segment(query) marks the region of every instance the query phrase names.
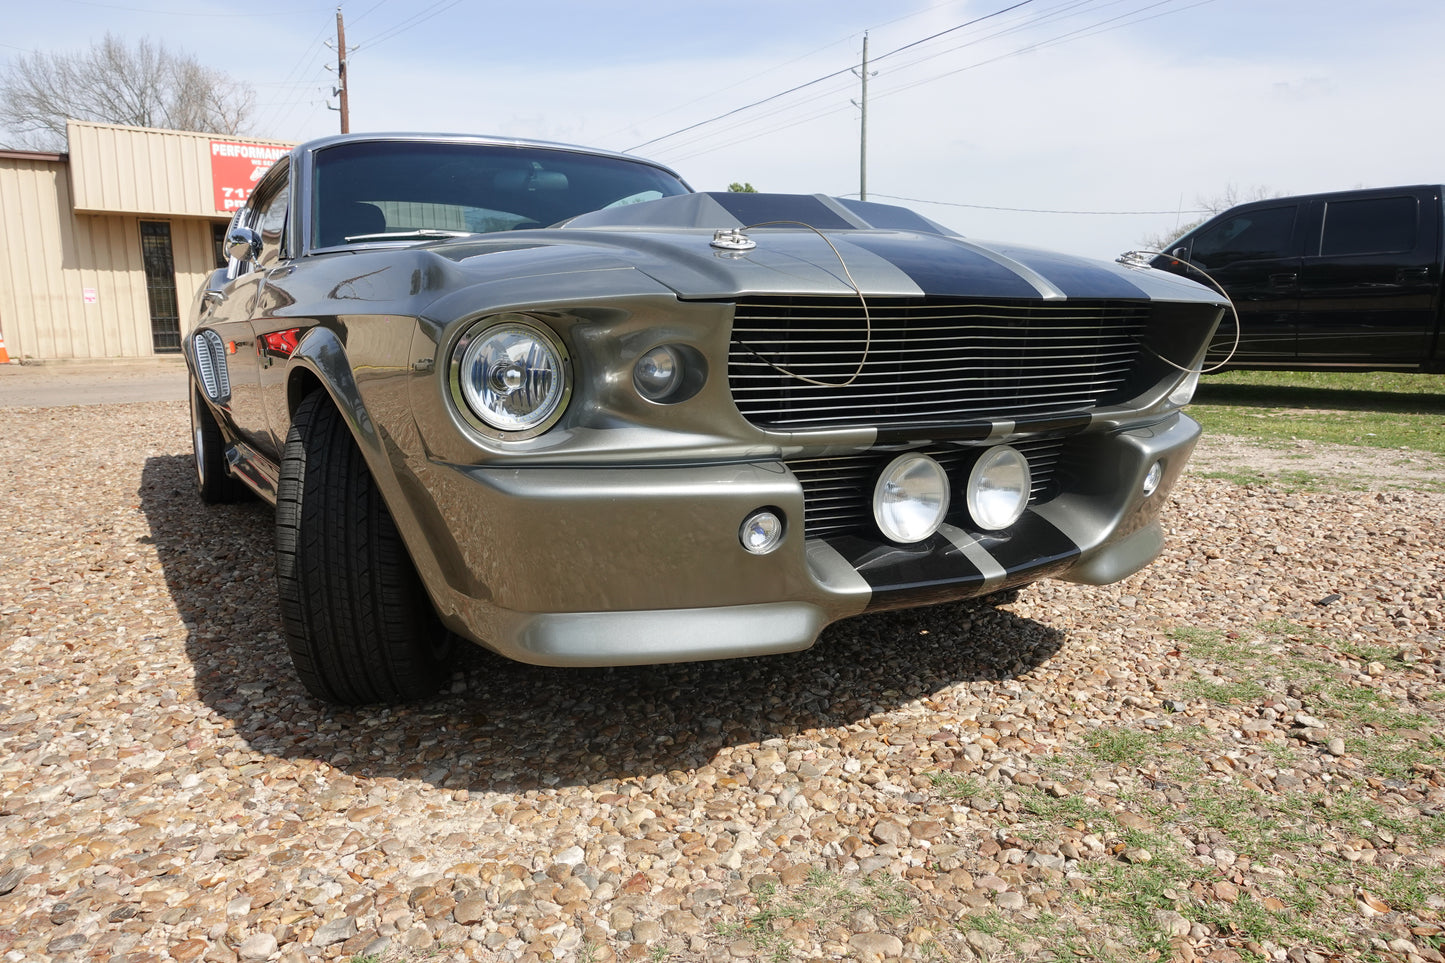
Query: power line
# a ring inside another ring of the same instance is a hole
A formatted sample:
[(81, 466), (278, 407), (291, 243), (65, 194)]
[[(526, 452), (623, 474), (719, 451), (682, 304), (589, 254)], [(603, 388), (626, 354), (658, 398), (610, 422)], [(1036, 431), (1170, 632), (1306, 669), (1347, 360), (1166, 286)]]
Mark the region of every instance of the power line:
[[(894, 200), (942, 206), (1014, 213), (1029, 213), (1059, 215), (1134, 216), (1144, 216), (1213, 213), (1207, 209), (1182, 209), (1143, 211), (1137, 210), (1127, 211), (1072, 210), (1023, 208), (942, 201), (870, 192), (872, 197), (882, 197)], [(841, 196), (854, 196), (850, 194)]]
[[(1114, 22), (1176, 0), (1158, 0), (1105, 20), (1097, 21), (1037, 43), (1021, 46), (1009, 52), (889, 90), (875, 96), (876, 100), (969, 70), (1034, 51), (1071, 42), (1104, 32), (1173, 13), (1178, 13), (1214, 0), (1200, 0), (1185, 7), (1118, 23)], [(852, 104), (840, 104), (792, 122), (734, 140), (732, 146), (850, 109)], [(983, 39), (990, 39), (1056, 19), (1061, 10), (1057, 9), (1046, 12), (1026, 23), (1013, 26)], [(671, 158), (676, 163), (707, 152), (700, 150)], [(904, 66), (903, 70), (922, 62), (928, 57)], [(749, 123), (745, 122), (725, 129), (723, 133)], [(1076, 3), (1063, 7), (1064, 12), (1080, 5)], [(979, 41), (971, 41), (953, 49), (960, 49)], [(826, 93), (803, 102), (805, 103), (821, 99)], [(1114, 0), (1106, 6), (1114, 6), (1125, 0)], [(1116, 25), (1101, 30), (1095, 29), (1111, 23)], [(802, 105), (795, 104), (781, 110), (792, 109)], [(691, 143), (696, 144), (700, 140), (694, 139)]]
[[(671, 137), (675, 137), (679, 134), (687, 133), (691, 130), (695, 130), (707, 124), (715, 123), (715, 121), (727, 119), (735, 114), (739, 114), (754, 107), (759, 107), (790, 94), (795, 94), (802, 90), (816, 84), (829, 80), (836, 77), (853, 72), (853, 66), (851, 64), (839, 71), (835, 71), (830, 74), (825, 74), (813, 80), (791, 87), (781, 93), (773, 94), (772, 97), (764, 97), (763, 100), (755, 101), (742, 107), (737, 107), (720, 114), (716, 117), (711, 117), (707, 120), (699, 120), (698, 123), (692, 124), (670, 133), (663, 134), (659, 137), (655, 137), (651, 140), (643, 140), (643, 142), (627, 148), (627, 152), (642, 149), (642, 147), (653, 145), (661, 140), (667, 140)], [(882, 59), (886, 56), (891, 56), (900, 51), (905, 51), (912, 46), (917, 46), (921, 43), (925, 43), (934, 38), (963, 29), (976, 23), (982, 23), (986, 20), (990, 20), (1005, 13), (1018, 9), (1026, 4), (1033, 3), (1033, 0), (1020, 0), (1010, 6), (1000, 10), (996, 10), (992, 13), (986, 13), (982, 16), (967, 23), (961, 23), (957, 26), (952, 26), (945, 30), (939, 30), (939, 32), (920, 40), (901, 46), (894, 51), (890, 51), (876, 59)]]
[[(991, 39), (1012, 33), (1056, 19), (1070, 10), (1096, 2), (1098, 0), (1072, 0), (1059, 7), (1047, 9), (1036, 16), (993, 33), (987, 34), (963, 44), (952, 47), (943, 52), (932, 54), (908, 63), (897, 69), (904, 70), (933, 57)], [(851, 79), (844, 84), (827, 89), (804, 100), (788, 105), (782, 106), (760, 116), (743, 120), (717, 130), (706, 133), (687, 141), (680, 145), (670, 145), (664, 152), (669, 153), (723, 134), (766, 118), (780, 114), (832, 96), (845, 88), (852, 86)], [(848, 103), (839, 105), (810, 115), (797, 123), (805, 123), (836, 113), (849, 109)], [(908, 49), (928, 40), (956, 31), (956, 27), (932, 35), (919, 41), (908, 44), (898, 50)], [(789, 125), (770, 128), (760, 134), (751, 135), (733, 143), (740, 143), (784, 129)], [(815, 84), (826, 80), (853, 73), (853, 67), (846, 70), (836, 72), (811, 82)], [(684, 131), (703, 126), (709, 123), (717, 121), (748, 108), (740, 108), (739, 111), (733, 111), (712, 120), (703, 122), (684, 129)], [(997, 12), (972, 23), (978, 22), (1014, 9), (1023, 4), (1015, 4), (1015, 6)], [(703, 152), (699, 151), (694, 153), (682, 155), (678, 160), (686, 159)], [(1110, 6), (1126, 0), (1111, 0)], [(780, 94), (759, 103), (775, 99), (784, 95)], [(683, 133), (679, 131), (670, 136)], [(633, 151), (639, 148), (628, 148)], [(667, 138), (657, 138), (661, 140)], [(804, 87), (809, 85), (800, 85)]]
[(409, 30), (459, 4), (462, 0), (438, 0), (430, 6), (425, 8), (412, 16), (362, 42), (355, 45), (356, 49), (364, 47), (370, 48)]

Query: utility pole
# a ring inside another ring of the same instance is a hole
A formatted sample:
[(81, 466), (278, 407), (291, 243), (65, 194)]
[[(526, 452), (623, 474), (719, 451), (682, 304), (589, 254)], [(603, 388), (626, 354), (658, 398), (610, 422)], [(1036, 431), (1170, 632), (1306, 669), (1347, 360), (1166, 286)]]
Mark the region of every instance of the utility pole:
[(339, 99), (340, 127), (340, 133), (345, 134), (349, 133), (349, 111), (347, 73), (347, 58), (342, 10), (338, 5), (336, 12), (337, 38), (337, 92)]
[(861, 98), (853, 103), (860, 108), (860, 160), (859, 169), (860, 185), (859, 194), (860, 200), (867, 201), (867, 111), (869, 74), (868, 69), (868, 36), (866, 31), (863, 38), (861, 70), (858, 72), (861, 80)]

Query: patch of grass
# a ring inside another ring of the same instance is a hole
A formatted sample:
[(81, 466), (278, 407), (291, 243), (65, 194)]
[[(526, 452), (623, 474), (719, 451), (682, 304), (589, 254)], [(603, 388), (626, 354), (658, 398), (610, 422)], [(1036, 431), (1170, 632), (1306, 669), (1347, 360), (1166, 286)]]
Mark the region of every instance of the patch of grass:
[(1226, 372), (1203, 379), (1190, 412), (1204, 425), (1206, 431), (1242, 436), (1263, 443), (1289, 442), (1301, 438), (1323, 443), (1384, 448), (1404, 448), (1445, 455), (1445, 380), (1437, 375), (1366, 372)]
[(1192, 697), (1224, 705), (1254, 703), (1263, 699), (1266, 693), (1263, 687), (1257, 683), (1249, 681), (1216, 682), (1208, 680), (1196, 679), (1184, 684), (1180, 689), (1183, 693)]
[(1252, 660), (1257, 656), (1257, 647), (1237, 638), (1231, 638), (1222, 630), (1191, 627), (1176, 627), (1168, 631), (1169, 638), (1184, 647), (1192, 657), (1223, 662), (1240, 663)]
[(1394, 661), (1399, 657), (1399, 650), (1395, 648), (1363, 644), (1347, 641), (1340, 641), (1335, 647), (1337, 651), (1350, 656), (1364, 663), (1375, 662), (1386, 663)]
[(1247, 468), (1233, 469), (1191, 470), (1191, 474), (1199, 477), (1226, 481), (1242, 487), (1257, 486), (1266, 486), (1287, 494), (1336, 491), (1367, 491), (1379, 486), (1371, 479), (1344, 479), (1337, 476), (1328, 476), (1303, 470), (1272, 471), (1268, 472)]
[(727, 939), (748, 939), (763, 958), (781, 963), (792, 958), (792, 942), (784, 933), (792, 924), (805, 923), (814, 927), (840, 922), (861, 908), (890, 919), (902, 919), (914, 911), (916, 904), (903, 880), (880, 873), (861, 879), (846, 879), (830, 872), (812, 870), (800, 886), (786, 892), (771, 884), (762, 885), (753, 893), (759, 908), (740, 923), (720, 924), (717, 929)]
[[(1367, 890), (1397, 911), (1436, 920), (1445, 894), (1445, 878), (1423, 861), (1422, 850), (1445, 841), (1445, 818), (1375, 799), (1378, 778), (1416, 782), (1422, 769), (1445, 767), (1445, 734), (1425, 703), (1412, 706), (1359, 679), (1349, 660), (1382, 661), (1383, 651), (1349, 645), (1319, 630), (1279, 618), (1231, 632), (1204, 626), (1180, 626), (1169, 633), (1200, 675), (1171, 685), (1199, 697), (1257, 705), (1271, 697), (1293, 698), (1346, 738), (1348, 762), (1329, 791), (1265, 791), (1254, 785), (1276, 768), (1288, 771), (1322, 750), (1273, 738), (1249, 743), (1250, 760), (1235, 771), (1206, 766), (1214, 734), (1201, 728), (1141, 729), (1101, 726), (1036, 768), (1067, 783), (1070, 773), (1091, 774), (1110, 764), (1122, 789), (1113, 801), (1015, 784), (1006, 791), (1017, 800), (1010, 831), (1022, 840), (1058, 839), (1069, 833), (1091, 832), (1105, 841), (1106, 851), (1079, 859), (1060, 898), (1071, 910), (1061, 916), (1087, 921), (1083, 930), (1046, 911), (1039, 915), (983, 913), (959, 919), (959, 929), (984, 931), (1013, 947), (1032, 942), (1042, 947), (1039, 958), (1107, 960), (1134, 963), (1172, 958), (1173, 913), (1205, 925), (1248, 960), (1264, 960), (1243, 948), (1248, 943), (1314, 948), (1326, 955), (1365, 960), (1380, 957), (1368, 944), (1375, 931), (1335, 894)], [(943, 798), (1002, 798), (1004, 790), (968, 775), (935, 774), (934, 789)], [(1198, 844), (1235, 851), (1237, 858), (1226, 870), (1197, 852)], [(1167, 800), (1133, 787), (1177, 790)], [(1149, 822), (1124, 818), (1130, 811)]]
[(980, 778), (952, 773), (934, 772), (930, 777), (934, 787), (946, 798), (959, 799), (968, 799), (984, 794), (985, 784)]
[(1096, 758), (1116, 764), (1135, 764), (1143, 760), (1159, 743), (1158, 736), (1152, 733), (1137, 730), (1107, 727), (1100, 727), (1091, 732), (1086, 743), (1086, 750)]

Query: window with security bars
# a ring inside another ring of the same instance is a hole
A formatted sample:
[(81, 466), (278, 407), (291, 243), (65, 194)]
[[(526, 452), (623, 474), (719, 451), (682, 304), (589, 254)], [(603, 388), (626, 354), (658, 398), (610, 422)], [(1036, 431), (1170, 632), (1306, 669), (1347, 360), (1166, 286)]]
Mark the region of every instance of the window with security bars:
[(157, 353), (172, 353), (181, 351), (180, 322), (170, 226), (169, 222), (140, 221), (142, 253), (151, 323), (153, 350)]

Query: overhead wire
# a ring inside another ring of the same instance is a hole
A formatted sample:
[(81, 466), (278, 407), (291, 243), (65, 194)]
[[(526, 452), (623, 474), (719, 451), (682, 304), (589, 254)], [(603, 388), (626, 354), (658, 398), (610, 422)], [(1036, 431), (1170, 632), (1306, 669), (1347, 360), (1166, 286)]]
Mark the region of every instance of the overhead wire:
[[(738, 114), (839, 76), (852, 73), (855, 68), (850, 64), (849, 66), (795, 86), (752, 103), (727, 111), (722, 114), (627, 148), (628, 153)], [(898, 50), (906, 49), (932, 39), (996, 17), (1033, 2), (1035, 0), (1019, 0), (1009, 6), (911, 43)], [(898, 51), (889, 51), (874, 60), (880, 60)]]
[[(969, 70), (1042, 49), (1076, 41), (1100, 33), (1194, 8), (1214, 0), (1199, 0), (1187, 6), (1117, 23), (1123, 19), (1164, 4), (1178, 2), (1178, 0), (1155, 0), (1142, 7), (1138, 7), (1117, 16), (1098, 21), (1039, 42), (1021, 46), (1005, 53), (876, 94), (872, 99), (879, 99)], [(817, 120), (834, 114), (853, 109), (851, 102), (816, 112), (805, 117), (792, 119), (788, 124), (773, 127), (730, 141), (733, 146)], [(704, 136), (679, 147), (665, 148), (658, 152), (668, 156), (671, 162), (677, 163), (708, 152), (705, 148), (674, 156), (672, 151), (705, 142)], [(1105, 24), (1116, 24), (1103, 30), (1095, 30)], [(1050, 17), (1047, 11), (1043, 16), (1046, 23)], [(1123, 0), (1113, 0), (1109, 7)], [(1012, 33), (1017, 31), (1012, 28), (1005, 32)]]
[[(661, 153), (683, 150), (690, 146), (769, 118), (833, 96), (843, 90), (851, 87), (853, 83), (851, 79), (840, 86), (828, 87), (804, 99), (783, 105), (758, 115), (739, 120), (662, 149)], [(1022, 22), (949, 49), (955, 50), (1017, 31), (1038, 23), (1046, 23), (1059, 16), (1060, 12), (1097, 2), (1097, 0), (1072, 0), (1058, 7), (1052, 8)], [(809, 116), (798, 122), (803, 123), (849, 109), (851, 104), (840, 104)], [(922, 42), (953, 32), (957, 28), (951, 28), (897, 49), (902, 50), (918, 46)], [(745, 138), (743, 142), (785, 129), (787, 125), (768, 129), (762, 133)], [(829, 79), (845, 74), (856, 74), (853, 67), (822, 79)], [(699, 155), (700, 151), (683, 155), (681, 160)], [(913, 64), (911, 62), (898, 69), (905, 69)], [(879, 58), (874, 58), (870, 63), (877, 63)], [(1112, 0), (1113, 4), (1125, 0)]]
[[(780, 107), (756, 117), (736, 122), (665, 148), (660, 149), (660, 152), (666, 154), (703, 141), (711, 137), (718, 136), (741, 127), (745, 127), (757, 120), (761, 120), (788, 110), (792, 110), (831, 96), (853, 85), (850, 79), (844, 86), (827, 89), (809, 98)], [(949, 48), (955, 50), (1000, 36), (1004, 36), (1035, 25), (1049, 22), (1072, 9), (1098, 2), (1098, 0), (1069, 0), (1069, 2), (1053, 8), (1048, 8), (1036, 15), (1027, 17), (1017, 23), (992, 33), (988, 33), (968, 43)], [(955, 32), (959, 28), (956, 26), (910, 43), (870, 60), (870, 66), (893, 53), (917, 47), (924, 43)], [(809, 116), (798, 122), (806, 123), (818, 118), (850, 109), (852, 105), (850, 101)], [(1003, 14), (1011, 12), (1024, 4), (1015, 4), (985, 17), (970, 21), (968, 25), (973, 25)], [(813, 83), (850, 74), (856, 74), (856, 68), (850, 67), (813, 81)], [(744, 140), (749, 140), (786, 128), (776, 127), (757, 135), (750, 136)], [(686, 154), (683, 158), (696, 156), (701, 152)], [(914, 63), (910, 62), (897, 69), (905, 69)], [(1111, 0), (1111, 5), (1125, 0)], [(691, 126), (700, 127), (709, 122)], [(766, 100), (776, 99), (778, 95)], [(637, 150), (636, 146), (628, 150)], [(658, 138), (653, 141), (660, 140), (667, 138)], [(740, 112), (734, 111), (728, 115)], [(800, 85), (801, 88), (809, 85)], [(919, 59), (930, 59), (927, 57)]]
[[(914, 203), (922, 203), (942, 206), (1016, 213), (1032, 213), (1058, 215), (1142, 216), (1213, 213), (1208, 209), (1134, 210), (1126, 211), (1074, 210), (1025, 208), (943, 201), (879, 193), (869, 190), (869, 196)], [(851, 192), (840, 196), (855, 196), (858, 192)]]
[(372, 48), (381, 43), (409, 30), (459, 4), (462, 0), (438, 0), (436, 2), (394, 25), (369, 38), (358, 43), (357, 48)]

